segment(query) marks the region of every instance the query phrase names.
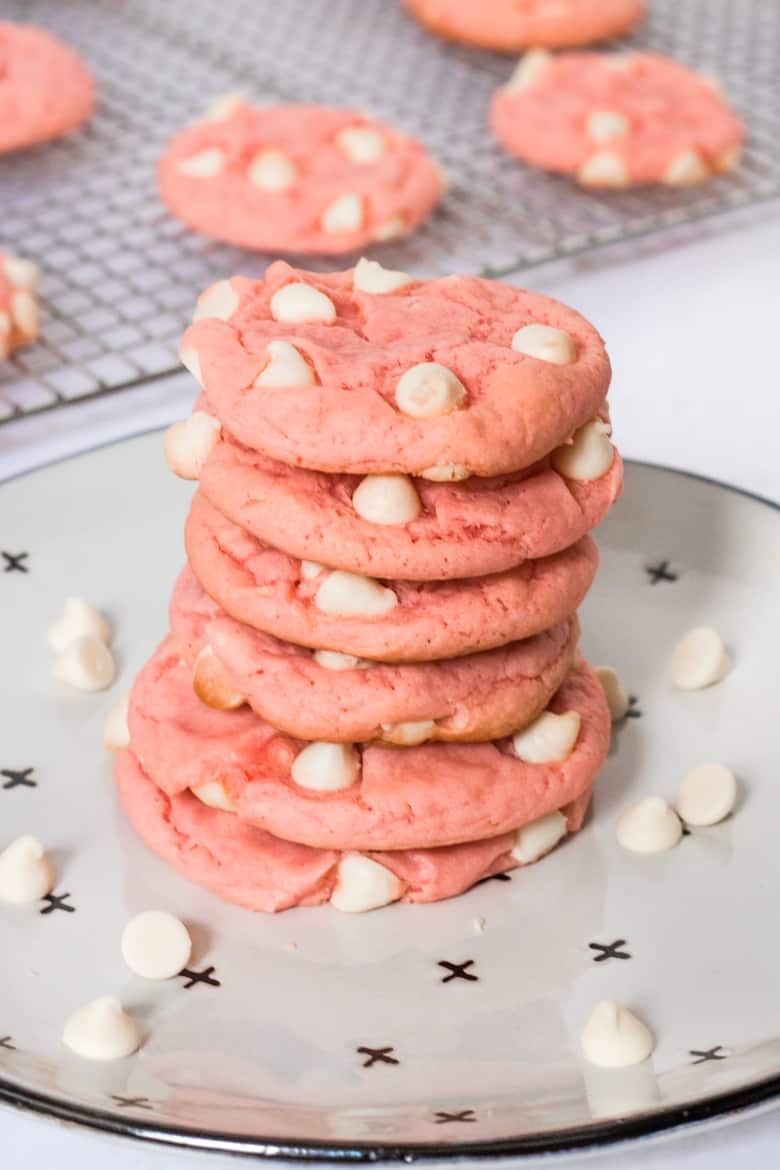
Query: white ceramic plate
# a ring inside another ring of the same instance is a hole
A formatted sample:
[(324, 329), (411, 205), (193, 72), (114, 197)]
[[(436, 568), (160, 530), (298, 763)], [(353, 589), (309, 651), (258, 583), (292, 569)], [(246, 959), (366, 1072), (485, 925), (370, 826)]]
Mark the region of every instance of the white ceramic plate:
[[(645, 1134), (751, 1106), (780, 1092), (780, 939), (776, 926), (780, 805), (777, 665), (780, 660), (780, 511), (730, 489), (665, 470), (629, 465), (625, 497), (601, 529), (602, 570), (583, 612), (584, 646), (593, 663), (614, 663), (636, 699), (598, 784), (592, 815), (582, 833), (537, 866), (433, 907), (394, 906), (365, 916), (345, 916), (328, 907), (263, 917), (230, 907), (171, 872), (136, 839), (117, 811), (101, 736), (103, 716), (165, 631), (167, 597), (182, 559), (182, 524), (190, 491), (165, 471), (156, 434), (93, 452), (0, 487), (0, 713), (0, 845), (26, 831), (42, 837), (57, 867), (56, 899), (26, 907), (0, 907), (0, 1098), (85, 1124), (178, 1144), (343, 1160), (513, 1154), (569, 1149)], [(683, 773), (704, 761), (723, 761), (738, 774), (742, 791), (735, 815), (714, 829), (695, 830), (668, 854), (643, 859), (622, 853), (612, 835), (618, 809), (639, 794), (657, 792), (673, 799)], [(94, 696), (67, 690), (52, 679), (44, 630), (67, 594), (83, 594), (112, 617), (121, 678), (110, 693)], [(190, 924), (196, 942), (191, 975), (155, 985), (130, 976), (119, 953), (119, 934), (128, 916), (151, 906), (171, 909)], [(652, 1061), (626, 1073), (599, 1073), (581, 1062), (577, 1038), (592, 1004), (605, 996), (625, 1001), (645, 1017), (659, 1040)], [(74, 1008), (106, 991), (117, 993), (143, 1023), (147, 1040), (137, 1056), (106, 1066), (79, 1061), (59, 1042), (63, 1021)], [(688, 627), (705, 622), (720, 629), (734, 657), (734, 670), (719, 687), (695, 694), (674, 693), (669, 682), (670, 649)]]

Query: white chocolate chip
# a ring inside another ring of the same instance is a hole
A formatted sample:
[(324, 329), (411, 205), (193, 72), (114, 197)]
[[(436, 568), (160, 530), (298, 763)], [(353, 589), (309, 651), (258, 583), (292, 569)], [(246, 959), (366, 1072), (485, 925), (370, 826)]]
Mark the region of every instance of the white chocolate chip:
[(611, 427), (600, 419), (594, 419), (585, 424), (577, 430), (568, 444), (564, 444), (553, 452), (551, 459), (553, 467), (565, 478), (581, 481), (593, 480), (605, 474), (611, 468), (615, 455), (615, 450), (610, 440)]
[(397, 382), (395, 394), (396, 404), (401, 412), (411, 417), (419, 419), (445, 415), (460, 407), (466, 397), (467, 391), (460, 379), (447, 367), (436, 362), (424, 362), (415, 365), (406, 370)]
[(218, 148), (208, 148), (177, 163), (177, 170), (191, 177), (206, 178), (215, 176), (223, 170), (225, 163), (225, 157), (223, 151)]
[(308, 386), (315, 383), (315, 375), (313, 369), (294, 345), (284, 340), (274, 340), (267, 343), (267, 350), (270, 360), (255, 380), (254, 386), (289, 387)]
[(353, 286), (354, 290), (374, 294), (381, 294), (393, 292), (407, 285), (413, 281), (413, 277), (402, 271), (384, 268), (379, 262), (361, 258), (354, 269)]
[(382, 740), (398, 746), (409, 747), (418, 745), (430, 739), (436, 727), (435, 720), (421, 720), (419, 721), (409, 721), (392, 724), (382, 724)]
[(191, 791), (201, 802), (212, 808), (228, 812), (235, 812), (235, 807), (222, 782), (216, 781), (207, 781), (192, 787)]
[(301, 574), (304, 579), (311, 579), (315, 578), (325, 571), (325, 566), (319, 563), (308, 560), (301, 560)]
[(711, 826), (725, 819), (733, 810), (737, 797), (737, 784), (733, 773), (727, 768), (718, 764), (705, 764), (695, 768), (686, 775), (681, 784), (677, 800), (677, 810), (683, 821), (694, 826)]
[(472, 928), (475, 934), (483, 934), (486, 926), (486, 919), (480, 915), (474, 918), (472, 922)]
[(622, 685), (615, 669), (609, 666), (597, 667), (595, 672), (603, 688), (609, 709), (612, 722), (618, 722), (624, 718), (629, 708), (629, 699)]
[(39, 327), (39, 312), (38, 303), (34, 294), (30, 290), (23, 289), (13, 293), (10, 304), (11, 314), (18, 329), (26, 339), (31, 340), (37, 336)]
[(611, 70), (621, 72), (627, 72), (632, 71), (635, 65), (635, 54), (630, 52), (622, 51), (618, 52), (601, 54), (600, 60), (604, 67)]
[(408, 227), (405, 220), (400, 215), (392, 218), (376, 228), (373, 234), (373, 239), (377, 242), (389, 242), (404, 238), (408, 233)]
[(116, 671), (114, 660), (111, 652), (101, 640), (89, 635), (85, 635), (76, 638), (70, 642), (55, 661), (52, 671), (55, 678), (73, 688), (88, 692), (97, 692), (108, 688), (114, 680)]
[(612, 110), (596, 110), (589, 115), (586, 122), (586, 131), (591, 139), (598, 142), (608, 141), (612, 139), (625, 137), (630, 131), (630, 122), (624, 115)]
[(419, 471), (419, 477), (434, 482), (459, 482), (470, 478), (472, 474), (471, 470), (463, 464), (438, 464)]
[(297, 755), (291, 766), (292, 778), (298, 786), (317, 791), (336, 791), (348, 788), (355, 784), (359, 778), (361, 766), (359, 754), (353, 745), (344, 743), (312, 742)]
[(663, 798), (656, 796), (648, 796), (629, 806), (621, 813), (616, 825), (616, 837), (619, 844), (628, 851), (643, 854), (652, 854), (672, 849), (682, 837), (682, 827), (679, 817)]
[(621, 157), (608, 150), (601, 150), (591, 155), (581, 166), (577, 174), (580, 184), (584, 186), (611, 189), (623, 189), (629, 185), (629, 174), (625, 163)]
[(179, 355), (180, 361), (195, 379), (202, 388), (203, 385), (203, 377), (198, 353), (193, 347), (189, 346), (181, 349)]
[(710, 176), (710, 171), (701, 155), (694, 148), (680, 152), (669, 164), (662, 177), (663, 183), (673, 186), (684, 186), (693, 185), (705, 180)]
[(230, 279), (223, 279), (216, 282), (204, 290), (198, 298), (192, 320), (195, 322), (205, 318), (214, 318), (229, 321), (239, 304), (240, 298), (233, 288)]
[(255, 186), (265, 191), (280, 191), (287, 190), (296, 182), (298, 175), (297, 168), (288, 155), (277, 149), (267, 149), (256, 154), (248, 170), (249, 181)]
[(377, 616), (388, 612), (397, 606), (398, 600), (394, 592), (371, 578), (345, 571), (338, 570), (330, 573), (319, 587), (315, 597), (315, 604), (322, 612), (347, 616)]
[(715, 155), (711, 161), (711, 165), (714, 171), (719, 174), (725, 173), (735, 169), (741, 160), (742, 150), (741, 145), (738, 145), (726, 148)]
[(10, 283), (18, 288), (34, 291), (39, 284), (40, 274), (38, 267), (32, 262), (17, 256), (7, 255), (2, 262), (3, 270)]
[(722, 79), (717, 75), (710, 73), (699, 73), (699, 80), (720, 97), (725, 97), (725, 89)]
[(353, 493), (352, 501), (356, 514), (373, 523), (383, 525), (404, 525), (416, 519), (422, 511), (422, 505), (416, 490), (410, 478), (402, 474), (379, 474), (366, 476), (360, 483)]
[(331, 323), (336, 319), (336, 307), (327, 295), (307, 284), (300, 282), (294, 282), (283, 286), (274, 293), (270, 301), (271, 313), (275, 320), (289, 324), (296, 324), (312, 322)]
[(66, 599), (61, 613), (49, 627), (47, 637), (49, 647), (57, 653), (62, 652), (71, 641), (78, 637), (86, 635), (92, 636), (107, 645), (111, 644), (112, 637), (110, 627), (101, 614), (82, 597), (75, 596)]
[(0, 901), (17, 904), (33, 902), (41, 899), (50, 892), (54, 885), (54, 874), (50, 863), (39, 840), (29, 834), (17, 838), (0, 853)]
[(518, 731), (513, 737), (514, 752), (519, 759), (531, 764), (555, 763), (567, 760), (575, 745), (580, 732), (581, 718), (577, 711), (571, 710), (560, 715), (546, 710), (524, 728)]
[(185, 925), (174, 915), (166, 911), (152, 910), (136, 914), (126, 925), (121, 937), (121, 951), (126, 964), (133, 973), (150, 980), (164, 980), (172, 978), (180, 973), (190, 959), (192, 948), (191, 937)]
[(130, 741), (130, 736), (128, 724), (129, 696), (126, 695), (115, 703), (109, 711), (104, 722), (103, 733), (103, 743), (106, 750), (111, 752), (118, 751), (128, 746)]
[(224, 666), (215, 655), (212, 647), (207, 644), (201, 650), (195, 659), (192, 681), (193, 689), (197, 697), (206, 705), (216, 710), (234, 710), (245, 704), (247, 698), (237, 690)]
[(359, 854), (348, 854), (339, 862), (337, 883), (331, 896), (331, 904), (337, 909), (343, 912), (354, 913), (365, 912), (384, 906), (400, 898), (403, 892), (403, 883), (394, 873), (376, 861)]
[(551, 62), (551, 54), (545, 49), (533, 49), (523, 54), (505, 87), (507, 91), (516, 92), (524, 91), (535, 86), (542, 76), (547, 70)]
[(62, 1037), (64, 1044), (81, 1057), (97, 1061), (106, 1061), (124, 1058), (137, 1050), (141, 1043), (141, 1032), (135, 1020), (123, 1010), (117, 997), (107, 995), (94, 1000), (73, 1013), (65, 1023)]
[(214, 99), (208, 106), (204, 115), (204, 120), (214, 121), (226, 119), (240, 106), (246, 103), (246, 95), (239, 91), (230, 91)]
[(573, 364), (577, 357), (577, 350), (574, 340), (568, 332), (540, 323), (533, 323), (518, 329), (512, 337), (511, 348), (515, 351), (537, 359), (559, 365)]
[(327, 233), (352, 232), (356, 231), (362, 226), (364, 217), (363, 202), (360, 196), (354, 193), (346, 193), (333, 201), (325, 210), (322, 215), (322, 228)]
[(354, 163), (367, 164), (378, 161), (386, 152), (386, 145), (385, 136), (377, 130), (369, 127), (356, 127), (343, 128), (336, 136), (336, 144), (344, 156)]
[(709, 627), (696, 627), (685, 634), (675, 647), (672, 655), (671, 668), (673, 685), (678, 689), (689, 691), (703, 689), (721, 681), (729, 671), (730, 663), (721, 638), (717, 631)]
[(366, 669), (375, 665), (373, 661), (335, 651), (322, 649), (314, 651), (313, 659), (321, 667), (329, 670), (340, 671), (358, 669)]
[(531, 864), (553, 849), (567, 833), (567, 818), (557, 809), (519, 828), (516, 833), (511, 856), (522, 864)]
[(581, 1045), (584, 1056), (589, 1063), (598, 1067), (612, 1069), (624, 1068), (641, 1063), (650, 1056), (654, 1048), (654, 1039), (646, 1025), (634, 1014), (621, 1004), (611, 1000), (603, 1000), (595, 1006), (582, 1032)]
[(220, 439), (221, 425), (218, 419), (204, 411), (196, 410), (187, 419), (175, 423), (166, 430), (163, 442), (166, 462), (170, 470), (184, 480), (195, 480), (199, 479), (205, 461)]

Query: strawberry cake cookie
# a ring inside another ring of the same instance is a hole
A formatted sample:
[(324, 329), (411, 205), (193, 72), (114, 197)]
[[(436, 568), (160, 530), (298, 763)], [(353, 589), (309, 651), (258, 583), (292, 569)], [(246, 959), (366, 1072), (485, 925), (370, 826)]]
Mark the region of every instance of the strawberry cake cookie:
[(64, 135), (78, 128), (91, 116), (94, 106), (94, 84), (86, 66), (77, 54), (43, 29), (28, 25), (0, 22), (0, 153), (14, 151)]
[(15, 349), (31, 343), (37, 338), (39, 326), (39, 309), (37, 297), (39, 274), (37, 267), (30, 261), (9, 253), (0, 252), (0, 360), (7, 358)]
[(482, 0), (481, 4), (473, 0), (403, 0), (409, 11), (430, 31), (444, 38), (502, 52), (518, 52), (530, 47), (560, 48), (583, 45), (626, 35), (641, 21), (645, 12), (645, 0)]

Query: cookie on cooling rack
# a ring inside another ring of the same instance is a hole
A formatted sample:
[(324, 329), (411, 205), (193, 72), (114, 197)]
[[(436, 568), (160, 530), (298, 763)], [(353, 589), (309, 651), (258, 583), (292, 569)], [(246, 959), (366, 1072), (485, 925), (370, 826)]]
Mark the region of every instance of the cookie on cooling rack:
[(38, 335), (39, 317), (38, 303), (36, 294), (39, 277), (38, 269), (32, 262), (11, 254), (0, 252), (0, 360), (7, 358), (12, 351), (34, 341)]
[(47, 32), (36, 27), (0, 21), (0, 153), (16, 150), (55, 138), (74, 130), (89, 118), (94, 108), (94, 86), (86, 65), (76, 53)]
[(445, 38), (503, 52), (518, 52), (531, 47), (558, 48), (585, 45), (625, 35), (642, 20), (645, 10), (644, 0), (487, 0), (486, 4), (471, 0), (404, 0), (407, 8), (430, 31)]
[(256, 108), (238, 96), (218, 103), (205, 119), (175, 135), (160, 161), (158, 176), (161, 195), (172, 212), (191, 227), (210, 236), (253, 249), (291, 253), (333, 254), (355, 251), (371, 244), (401, 239), (426, 219), (445, 192), (442, 171), (419, 142), (362, 114), (315, 105), (293, 104)]
[(672, 186), (693, 185), (737, 166), (745, 132), (742, 123), (721, 95), (717, 82), (665, 57), (648, 53), (565, 53), (554, 57), (540, 49), (524, 56), (510, 81), (493, 97), (491, 127), (501, 143), (521, 160), (546, 170), (574, 175), (583, 186), (618, 189), (659, 182)]

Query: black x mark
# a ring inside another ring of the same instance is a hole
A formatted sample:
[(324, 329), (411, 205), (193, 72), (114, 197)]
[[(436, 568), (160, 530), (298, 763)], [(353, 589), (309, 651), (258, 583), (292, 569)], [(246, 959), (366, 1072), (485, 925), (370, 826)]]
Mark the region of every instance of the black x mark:
[(647, 566), (645, 570), (649, 576), (651, 585), (655, 585), (661, 581), (666, 582), (675, 582), (678, 578), (678, 574), (672, 571), (668, 560), (663, 560), (658, 565), (652, 566)]
[(364, 1062), (362, 1067), (366, 1068), (371, 1067), (376, 1063), (384, 1063), (392, 1065), (397, 1065), (401, 1062), (391, 1054), (394, 1052), (394, 1047), (390, 1046), (375, 1048), (361, 1046), (356, 1049), (357, 1053), (361, 1055), (365, 1055), (368, 1059)]
[(480, 885), (490, 881), (508, 882), (511, 881), (511, 876), (507, 873), (498, 873), (479, 880), (475, 885)]
[(3, 551), (1, 556), (5, 559), (4, 573), (15, 571), (23, 573), (28, 573), (29, 569), (23, 562), (28, 558), (29, 554), (25, 552), (18, 554), (13, 554)]
[(447, 961), (439, 961), (437, 965), (451, 973), (441, 979), (441, 983), (447, 983), (455, 979), (462, 979), (466, 981), (478, 981), (478, 976), (469, 972), (468, 969), (474, 965), (475, 960), (468, 960), (462, 963), (454, 963)]
[(434, 1114), (436, 1119), (435, 1124), (444, 1124), (452, 1122), (475, 1122), (478, 1120), (473, 1109), (466, 1109), (461, 1111), (455, 1112), (438, 1111)]
[(214, 966), (209, 966), (201, 972), (198, 972), (185, 968), (179, 973), (179, 977), (182, 977), (189, 981), (184, 984), (184, 989), (188, 989), (198, 983), (203, 983), (210, 986), (217, 987), (221, 987), (221, 982), (217, 979), (212, 977), (215, 970)]
[(708, 1050), (689, 1050), (689, 1055), (698, 1058), (690, 1062), (695, 1065), (711, 1061), (718, 1061), (727, 1059), (728, 1053), (722, 1051), (722, 1045), (717, 1045)]
[(151, 1110), (153, 1106), (149, 1099), (143, 1096), (139, 1097), (126, 1097), (118, 1095), (110, 1094), (110, 1099), (117, 1104), (120, 1108), (129, 1107)]
[(0, 1038), (0, 1048), (12, 1051), (16, 1051), (16, 1046), (11, 1043), (12, 1037), (9, 1035)]
[(624, 960), (632, 959), (632, 955), (629, 952), (619, 949), (626, 946), (626, 939), (619, 939), (609, 944), (603, 944), (596, 942), (589, 942), (588, 946), (592, 951), (600, 952), (592, 956), (594, 962), (602, 962), (614, 958)]
[(638, 718), (642, 717), (642, 712), (638, 706), (639, 701), (637, 696), (633, 695), (629, 695), (628, 700), (628, 708), (625, 714), (625, 718)]
[(42, 900), (48, 904), (41, 908), (40, 914), (47, 915), (51, 913), (55, 910), (61, 910), (65, 912), (72, 913), (77, 909), (74, 906), (66, 904), (66, 900), (72, 896), (68, 893), (64, 893), (60, 895), (53, 893), (48, 893)]
[(1, 786), (4, 790), (13, 788), (19, 786), (24, 786), (33, 788), (37, 786), (37, 781), (29, 779), (34, 770), (33, 766), (28, 768), (19, 770), (13, 769), (4, 769), (0, 770), (0, 775), (6, 778), (6, 782)]

